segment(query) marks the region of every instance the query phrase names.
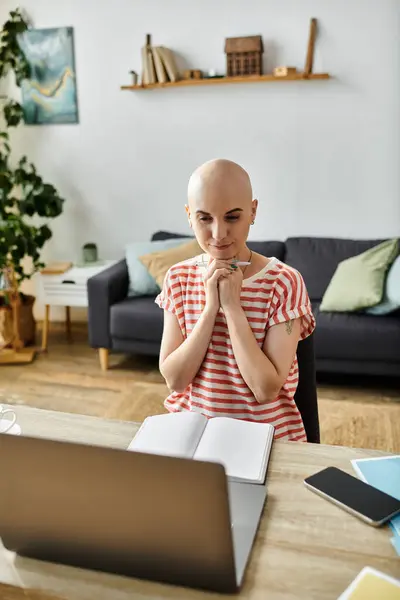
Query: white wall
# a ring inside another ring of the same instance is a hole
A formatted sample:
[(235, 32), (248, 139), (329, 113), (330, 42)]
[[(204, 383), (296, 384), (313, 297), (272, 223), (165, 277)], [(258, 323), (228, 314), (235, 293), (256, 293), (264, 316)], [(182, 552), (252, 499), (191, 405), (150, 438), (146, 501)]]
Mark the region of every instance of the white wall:
[[(103, 258), (121, 257), (126, 241), (147, 239), (158, 227), (183, 232), (188, 229), (183, 208), (188, 176), (198, 164), (218, 155), (238, 161), (249, 170), (260, 205), (258, 219), (252, 231), (253, 239), (283, 239), (292, 235), (379, 237), (399, 235), (400, 225), (400, 93), (399, 0), (217, 0), (116, 0), (102, 3), (97, 0), (26, 0), (23, 5), (37, 27), (74, 26), (80, 124), (21, 127), (15, 139), (15, 153), (25, 152), (66, 199), (64, 214), (53, 225), (54, 237), (47, 247), (46, 256), (53, 259), (79, 258), (81, 245), (90, 240), (97, 243)], [(171, 47), (179, 56), (180, 66), (225, 71), (224, 37), (259, 34), (263, 36), (267, 71), (280, 64), (304, 67), (310, 17), (319, 19), (314, 71), (329, 71), (335, 78), (327, 81), (191, 87), (137, 92), (120, 91), (120, 85), (130, 83), (129, 69), (140, 70), (140, 49), (148, 31), (154, 43)], [(0, 17), (2, 23), (16, 1), (1, 0)]]

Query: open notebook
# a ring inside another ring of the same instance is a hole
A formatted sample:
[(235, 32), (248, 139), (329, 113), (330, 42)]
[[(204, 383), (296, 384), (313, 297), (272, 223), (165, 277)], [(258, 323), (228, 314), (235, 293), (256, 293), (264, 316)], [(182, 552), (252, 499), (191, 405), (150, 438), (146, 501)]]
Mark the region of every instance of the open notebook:
[(153, 416), (146, 418), (132, 441), (128, 446), (128, 450), (175, 456), (207, 461), (218, 462), (224, 465), (228, 478), (233, 481), (246, 482), (264, 484), (274, 433), (274, 428), (271, 424), (249, 422), (231, 418), (219, 417), (208, 419), (199, 413), (191, 412), (180, 412)]

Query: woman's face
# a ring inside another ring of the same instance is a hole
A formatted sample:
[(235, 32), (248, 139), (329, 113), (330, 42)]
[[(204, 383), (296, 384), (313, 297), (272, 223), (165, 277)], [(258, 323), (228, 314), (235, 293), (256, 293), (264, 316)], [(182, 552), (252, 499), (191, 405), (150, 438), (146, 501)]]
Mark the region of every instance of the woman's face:
[(255, 217), (257, 206), (257, 200), (252, 200), (240, 193), (240, 190), (228, 185), (222, 189), (209, 190), (189, 203), (186, 209), (189, 217), (189, 221), (199, 244), (205, 252), (215, 259), (226, 260), (240, 255), (245, 249), (250, 226)]

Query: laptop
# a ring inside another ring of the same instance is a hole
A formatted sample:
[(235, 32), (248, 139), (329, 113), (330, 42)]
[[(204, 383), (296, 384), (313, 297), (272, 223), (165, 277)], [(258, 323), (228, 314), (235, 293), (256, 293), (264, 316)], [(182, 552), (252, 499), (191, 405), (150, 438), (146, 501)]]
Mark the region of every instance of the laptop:
[(0, 454), (3, 466), (0, 481), (0, 536), (6, 548), (20, 555), (37, 559), (194, 588), (230, 593), (238, 591), (242, 583), (266, 497), (266, 486), (241, 483), (228, 483), (224, 467), (219, 464), (46, 439), (0, 434)]

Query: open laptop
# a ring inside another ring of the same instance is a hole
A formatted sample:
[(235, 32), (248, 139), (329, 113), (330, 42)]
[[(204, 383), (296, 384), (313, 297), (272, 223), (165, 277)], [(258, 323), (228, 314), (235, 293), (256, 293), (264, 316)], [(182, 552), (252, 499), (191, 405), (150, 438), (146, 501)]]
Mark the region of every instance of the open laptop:
[(237, 591), (241, 585), (266, 497), (266, 488), (262, 485), (228, 483), (223, 466), (218, 464), (38, 438), (0, 434), (0, 455), (3, 468), (0, 480), (0, 536), (5, 547), (22, 555), (49, 561), (185, 586), (229, 593)]

